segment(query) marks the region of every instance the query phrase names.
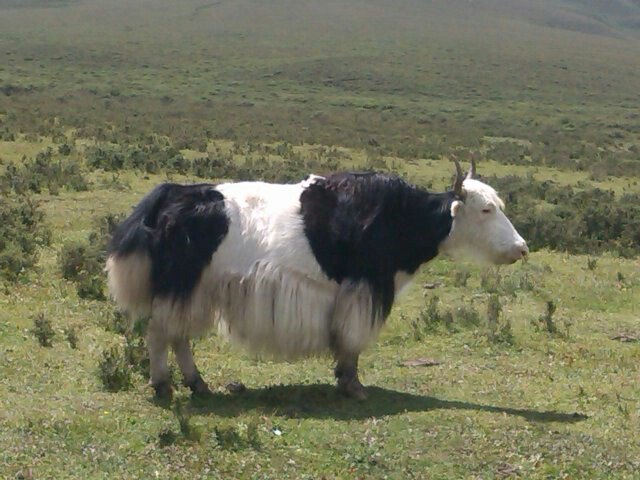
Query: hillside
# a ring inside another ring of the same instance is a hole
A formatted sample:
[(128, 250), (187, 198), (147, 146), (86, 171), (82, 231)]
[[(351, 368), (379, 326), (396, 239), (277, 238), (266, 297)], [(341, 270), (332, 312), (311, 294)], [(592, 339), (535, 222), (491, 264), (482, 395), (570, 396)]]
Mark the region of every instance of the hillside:
[(483, 136), (506, 136), (552, 145), (539, 155), (552, 156), (573, 144), (597, 144), (617, 148), (639, 143), (635, 117), (640, 98), (640, 40), (633, 29), (621, 28), (619, 19), (635, 19), (637, 5), (621, 0), (605, 2), (536, 2), (491, 0), (465, 1), (295, 1), (291, 0), (222, 2), (184, 1), (46, 2), (49, 8), (10, 8), (18, 3), (4, 0), (0, 20), (0, 43), (5, 51), (0, 73), (1, 109), (15, 113), (15, 126), (25, 131), (44, 131), (43, 121), (54, 116), (69, 126), (91, 128), (126, 124), (131, 132), (155, 131), (197, 139), (196, 132), (208, 131), (210, 136), (365, 146), (374, 138), (384, 151), (403, 156), (437, 155), (455, 146), (476, 146)]

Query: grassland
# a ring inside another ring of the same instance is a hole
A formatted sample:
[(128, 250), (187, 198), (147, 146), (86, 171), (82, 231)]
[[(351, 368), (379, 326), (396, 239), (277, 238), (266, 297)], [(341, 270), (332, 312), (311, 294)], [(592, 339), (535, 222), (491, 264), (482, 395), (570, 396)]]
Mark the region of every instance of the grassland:
[[(59, 256), (64, 246), (85, 241), (105, 214), (127, 212), (144, 193), (161, 181), (215, 181), (172, 166), (171, 157), (156, 170), (91, 168), (92, 148), (132, 150), (168, 144), (179, 159), (222, 158), (230, 166), (253, 165), (253, 170), (232, 170), (272, 178), (289, 178), (304, 169), (383, 168), (439, 191), (449, 184), (452, 169), (446, 155), (477, 153), (483, 176), (528, 178), (532, 185), (546, 181), (578, 191), (611, 190), (616, 201), (638, 193), (640, 53), (635, 2), (561, 1), (528, 2), (308, 1), (91, 1), (23, 2), (0, 0), (0, 185), (3, 197), (38, 201), (52, 236), (39, 250), (38, 262), (11, 281), (0, 277), (0, 478), (9, 478), (551, 478), (638, 478), (640, 463), (640, 262), (637, 254), (621, 258), (614, 249), (596, 256), (537, 249), (526, 263), (498, 270), (439, 259), (426, 266), (397, 304), (380, 338), (361, 358), (363, 382), (369, 386), (370, 400), (361, 404), (340, 397), (333, 388), (330, 358), (283, 364), (244, 355), (213, 335), (195, 341), (200, 370), (216, 392), (212, 400), (196, 402), (181, 388), (171, 406), (155, 403), (145, 377), (133, 368), (131, 388), (107, 393), (97, 374), (104, 352), (114, 345), (122, 351), (128, 342), (116, 329), (112, 304), (80, 297), (74, 282), (62, 278)], [(43, 164), (76, 166), (86, 184), (38, 184), (24, 197), (2, 181), (42, 176)], [(38, 317), (49, 320), (54, 331), (51, 347), (40, 346), (32, 330)], [(241, 396), (228, 393), (224, 385), (239, 379), (249, 387)], [(33, 171), (6, 177), (11, 167), (28, 164)], [(488, 313), (497, 299), (501, 314)], [(429, 365), (406, 366), (418, 358)], [(279, 173), (260, 171), (261, 163)], [(536, 210), (553, 207), (538, 201)]]
[[(123, 337), (108, 330), (110, 307), (103, 302), (79, 299), (72, 283), (61, 279), (56, 258), (64, 243), (86, 239), (96, 219), (110, 212), (127, 211), (143, 192), (166, 177), (122, 172), (118, 191), (108, 185), (109, 174), (95, 172), (91, 190), (77, 193), (42, 194), (41, 200), (54, 234), (51, 246), (44, 249), (36, 270), (0, 295), (2, 350), (2, 423), (0, 467), (5, 477), (62, 478), (177, 478), (188, 476), (199, 478), (353, 478), (496, 478), (518, 474), (528, 478), (568, 477), (633, 478), (638, 465), (640, 400), (637, 389), (639, 345), (611, 339), (622, 334), (637, 336), (640, 275), (637, 260), (622, 260), (605, 254), (589, 269), (589, 258), (545, 251), (535, 252), (527, 264), (497, 271), (438, 260), (424, 269), (394, 311), (380, 340), (362, 359), (364, 381), (372, 386), (370, 400), (362, 405), (339, 397), (331, 385), (330, 359), (323, 358), (288, 365), (245, 356), (214, 336), (198, 340), (195, 350), (207, 378), (217, 391), (214, 400), (192, 404), (186, 391), (180, 389), (176, 403), (182, 405), (182, 416), (153, 402), (145, 380), (136, 374), (131, 391), (105, 393), (97, 376), (98, 361), (106, 348), (123, 344)], [(462, 317), (447, 327), (427, 317), (427, 303), (437, 295), (441, 309), (473, 311), (477, 318), (468, 324)], [(51, 348), (40, 347), (31, 332), (37, 312), (51, 320), (56, 334)], [(498, 328), (487, 321), (487, 300), (497, 291), (504, 310)], [(556, 303), (555, 333), (549, 333), (539, 321), (549, 300)], [(227, 393), (223, 385), (238, 378), (247, 384), (249, 391), (239, 397)], [(439, 185), (447, 181), (446, 164), (434, 161), (429, 168)], [(419, 358), (436, 359), (437, 366), (406, 367), (403, 362)], [(79, 339), (77, 349), (70, 348), (63, 330), (74, 326)], [(492, 335), (508, 322), (511, 334), (491, 340)], [(182, 434), (178, 418), (186, 416), (189, 428)]]

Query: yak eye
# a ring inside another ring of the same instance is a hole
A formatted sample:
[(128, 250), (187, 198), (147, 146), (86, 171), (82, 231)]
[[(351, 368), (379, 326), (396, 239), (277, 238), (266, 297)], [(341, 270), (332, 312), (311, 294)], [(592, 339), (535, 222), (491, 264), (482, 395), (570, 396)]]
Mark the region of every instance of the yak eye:
[(481, 211), (484, 213), (491, 213), (492, 210), (489, 208), (485, 208)]

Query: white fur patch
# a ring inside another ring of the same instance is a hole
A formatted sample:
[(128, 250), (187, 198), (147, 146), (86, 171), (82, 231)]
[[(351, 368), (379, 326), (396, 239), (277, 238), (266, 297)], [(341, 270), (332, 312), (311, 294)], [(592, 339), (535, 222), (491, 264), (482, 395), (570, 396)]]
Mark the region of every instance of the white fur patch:
[(150, 282), (151, 262), (147, 254), (133, 253), (123, 257), (110, 256), (107, 261), (105, 269), (108, 275), (108, 286), (111, 296), (122, 309), (130, 313), (131, 317), (138, 318), (148, 317), (151, 313), (151, 286)]
[(466, 194), (465, 204), (469, 202), (472, 202), (483, 205), (492, 205), (498, 207), (496, 208), (504, 209), (504, 203), (494, 188), (478, 180), (468, 178), (463, 183), (463, 190)]
[(452, 202), (451, 207), (451, 217), (454, 218), (456, 217), (458, 211), (461, 207), (463, 204), (464, 203), (458, 200), (456, 200)]
[(257, 262), (250, 273), (242, 277), (227, 276), (223, 278), (218, 293), (219, 307), (222, 315), (220, 327), (232, 341), (241, 344), (252, 352), (267, 353), (278, 357), (290, 359), (323, 352), (330, 347), (330, 339), (331, 321), (337, 288), (334, 282), (318, 282), (296, 271), (288, 270), (263, 262)]
[(337, 341), (341, 351), (360, 352), (377, 334), (382, 322), (374, 317), (370, 288), (366, 284), (360, 283), (339, 285), (331, 281), (317, 281), (297, 271), (284, 269), (258, 260), (246, 275), (224, 273), (216, 275), (213, 282), (200, 283), (194, 295), (186, 302), (157, 299), (153, 302), (153, 323), (166, 331), (169, 337), (194, 337), (217, 325), (218, 332), (251, 351), (285, 359), (292, 359), (322, 353), (331, 348), (333, 339)]
[(376, 337), (383, 322), (381, 317), (374, 309), (370, 287), (365, 283), (360, 282), (356, 283), (345, 282), (341, 284), (336, 300), (332, 324), (332, 332), (335, 336), (337, 346), (341, 352), (345, 352), (358, 354)]

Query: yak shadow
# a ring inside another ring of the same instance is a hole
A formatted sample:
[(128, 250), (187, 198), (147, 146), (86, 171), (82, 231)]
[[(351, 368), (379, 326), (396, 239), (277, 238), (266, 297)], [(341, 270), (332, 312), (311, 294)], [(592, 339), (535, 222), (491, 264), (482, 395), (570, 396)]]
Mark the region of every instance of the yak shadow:
[(576, 413), (567, 413), (503, 407), (460, 401), (439, 399), (435, 397), (410, 394), (378, 387), (367, 387), (368, 400), (361, 402), (346, 398), (339, 394), (334, 386), (323, 384), (307, 384), (303, 385), (279, 385), (256, 389), (248, 389), (241, 394), (214, 393), (204, 399), (191, 399), (191, 409), (193, 413), (212, 414), (231, 417), (252, 410), (265, 413), (295, 418), (305, 418), (346, 420), (363, 419), (412, 412), (420, 412), (440, 410), (459, 410), (487, 412), (519, 416), (531, 422), (554, 422), (573, 423), (587, 419), (587, 415)]

